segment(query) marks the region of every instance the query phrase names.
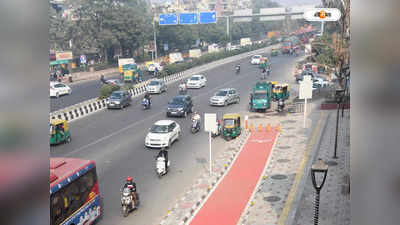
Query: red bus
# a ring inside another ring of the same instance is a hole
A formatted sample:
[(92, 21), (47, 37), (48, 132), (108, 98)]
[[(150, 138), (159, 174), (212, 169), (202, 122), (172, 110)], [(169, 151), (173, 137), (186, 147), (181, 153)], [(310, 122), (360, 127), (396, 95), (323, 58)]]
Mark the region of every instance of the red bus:
[(99, 218), (102, 213), (101, 198), (99, 191), (99, 187), (97, 179), (96, 166), (95, 161), (73, 158), (50, 158), (50, 225), (87, 225), (92, 224)]

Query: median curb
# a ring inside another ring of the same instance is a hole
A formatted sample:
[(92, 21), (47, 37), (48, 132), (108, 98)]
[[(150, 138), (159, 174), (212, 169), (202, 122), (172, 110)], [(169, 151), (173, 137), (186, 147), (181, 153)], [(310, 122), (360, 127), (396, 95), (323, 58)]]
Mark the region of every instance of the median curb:
[[(88, 100), (50, 113), (50, 119), (64, 119), (70, 122), (87, 116), (100, 111), (106, 109), (106, 100), (104, 99), (93, 98)], [(238, 60), (249, 57), (255, 54), (259, 54), (263, 53), (277, 45), (272, 45), (260, 49), (225, 58), (199, 66), (191, 68), (187, 70), (161, 78), (166, 84), (172, 84), (182, 79), (184, 79), (194, 74), (206, 71), (207, 70), (212, 69), (218, 66), (232, 62)], [(136, 85), (134, 89), (130, 89), (129, 91), (132, 95), (132, 98), (138, 97), (146, 92), (146, 86), (150, 81), (151, 79), (140, 83)]]

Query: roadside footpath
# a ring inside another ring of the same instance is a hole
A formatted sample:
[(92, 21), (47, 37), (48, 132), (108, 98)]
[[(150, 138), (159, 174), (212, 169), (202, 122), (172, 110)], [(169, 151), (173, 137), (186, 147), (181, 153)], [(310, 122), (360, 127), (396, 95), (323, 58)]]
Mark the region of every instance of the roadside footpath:
[[(248, 115), (249, 119), (249, 126), (255, 133), (259, 128), (272, 132), (280, 130), (276, 144), (272, 149), (264, 169), (255, 188), (251, 190), (252, 194), (247, 200), (241, 215), (234, 224), (245, 224), (254, 225), (277, 224), (283, 212), (288, 217), (288, 210), (287, 201), (294, 198), (293, 193), (293, 185), (296, 189), (299, 187), (298, 183), (303, 176), (305, 167), (312, 148), (318, 140), (326, 121), (327, 115), (317, 110), (320, 101), (313, 103), (309, 103), (309, 112), (307, 122), (307, 128), (303, 129), (303, 113), (287, 113), (279, 114), (273, 111), (264, 114), (258, 113), (241, 112), (241, 116)], [(194, 183), (184, 194), (184, 195), (173, 204), (159, 224), (166, 225), (187, 224), (193, 218), (217, 187), (221, 179), (230, 171), (232, 164), (235, 165), (235, 158), (246, 143), (251, 133), (248, 129), (239, 138), (228, 143), (225, 149), (217, 158), (214, 162), (213, 176), (209, 177), (208, 173), (201, 174)], [(274, 102), (272, 109), (277, 108)]]

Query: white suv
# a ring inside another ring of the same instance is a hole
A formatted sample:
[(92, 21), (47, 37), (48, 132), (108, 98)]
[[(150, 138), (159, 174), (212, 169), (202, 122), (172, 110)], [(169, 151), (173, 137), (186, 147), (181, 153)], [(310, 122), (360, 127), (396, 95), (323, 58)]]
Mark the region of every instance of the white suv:
[(187, 88), (200, 88), (206, 86), (207, 79), (206, 79), (204, 75), (193, 75), (187, 82)]
[(72, 93), (72, 89), (67, 85), (59, 82), (50, 82), (50, 97), (55, 97), (57, 98), (62, 95), (70, 94)]
[(150, 130), (145, 139), (145, 146), (151, 148), (162, 148), (164, 147), (169, 148), (172, 144), (175, 141), (179, 139), (181, 131), (179, 124), (172, 120), (160, 120), (155, 123)]

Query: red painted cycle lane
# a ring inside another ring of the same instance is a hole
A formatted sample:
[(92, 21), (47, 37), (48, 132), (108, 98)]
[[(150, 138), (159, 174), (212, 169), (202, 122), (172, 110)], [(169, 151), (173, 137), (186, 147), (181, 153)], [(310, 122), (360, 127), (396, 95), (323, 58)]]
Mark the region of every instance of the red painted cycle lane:
[(190, 225), (236, 225), (251, 196), (256, 185), (264, 169), (277, 135), (277, 131), (271, 131), (269, 132), (253, 132), (250, 136), (234, 163), (223, 179), (209, 197), (205, 203), (192, 220)]

